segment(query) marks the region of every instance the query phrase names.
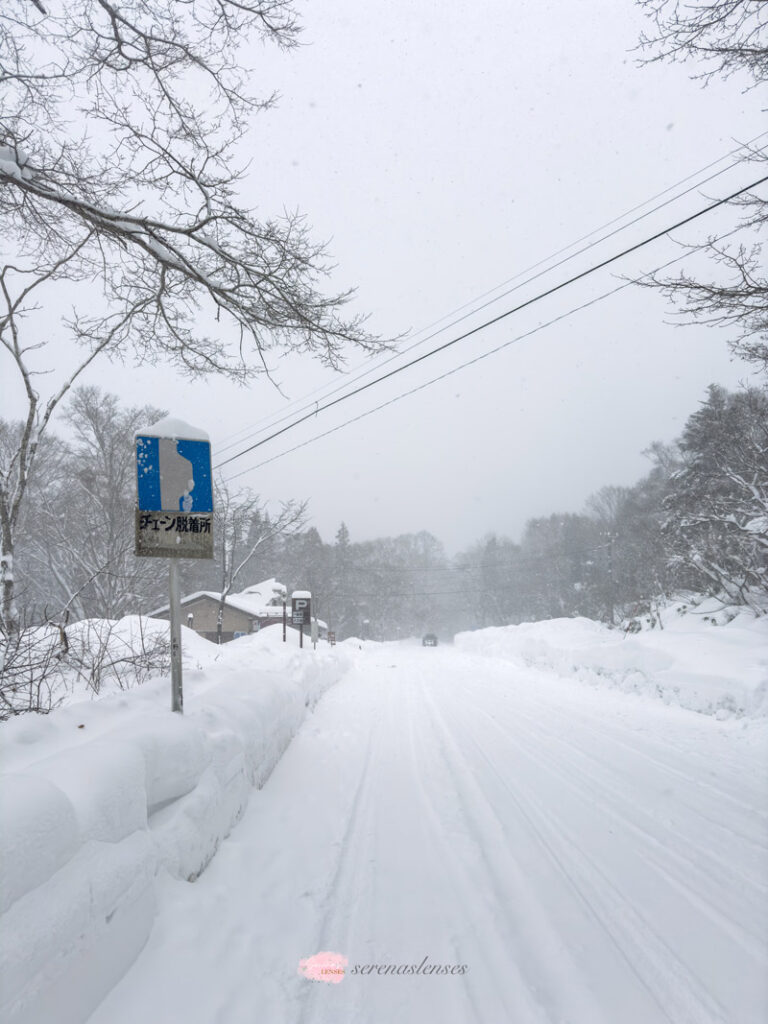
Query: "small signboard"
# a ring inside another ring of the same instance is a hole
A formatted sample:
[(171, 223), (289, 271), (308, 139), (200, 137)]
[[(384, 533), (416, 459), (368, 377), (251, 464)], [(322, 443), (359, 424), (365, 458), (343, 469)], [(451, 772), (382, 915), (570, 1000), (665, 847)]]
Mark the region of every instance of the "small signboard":
[(292, 595), (292, 619), (293, 625), (305, 625), (309, 624), (311, 616), (311, 593), (307, 591), (295, 591)]
[(202, 432), (179, 421), (167, 420), (158, 423), (136, 436), (137, 480), (138, 503), (135, 521), (135, 554), (142, 557), (213, 559), (213, 497), (210, 443)]
[(336, 634), (332, 631), (328, 631), (327, 636), (330, 645), (336, 645)]

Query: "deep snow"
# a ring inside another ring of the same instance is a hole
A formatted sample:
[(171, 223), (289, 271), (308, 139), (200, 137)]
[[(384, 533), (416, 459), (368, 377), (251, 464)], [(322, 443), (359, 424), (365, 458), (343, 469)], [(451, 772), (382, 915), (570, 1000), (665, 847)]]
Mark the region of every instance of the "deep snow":
[[(766, 623), (745, 618), (715, 626), (699, 617), (665, 615), (666, 628), (626, 637), (582, 619), (460, 634), (454, 647), (349, 642), (333, 649), (284, 650), (278, 629), (216, 649), (203, 642), (187, 669), (185, 719), (169, 714), (167, 680), (4, 726), (5, 815), (0, 953), (6, 1011), (27, 995), (31, 1013), (2, 1016), (26, 1024), (134, 1024), (138, 1020), (192, 1024), (381, 1024), (438, 1021), (448, 1024), (761, 1024), (768, 1014), (768, 723), (764, 711)], [(304, 976), (321, 952), (320, 963), (347, 964), (333, 985)]]
[(185, 716), (171, 714), (168, 678), (157, 679), (139, 688), (89, 700), (84, 690), (69, 690), (69, 704), (47, 716), (22, 716), (3, 724), (0, 831), (0, 1016), (6, 1024), (67, 1024), (82, 1021), (125, 972), (146, 941), (153, 925), (157, 872), (191, 881), (203, 871), (242, 812), (254, 787), (264, 783), (311, 707), (350, 664), (345, 653), (327, 648), (297, 650), (293, 630), (283, 646), (280, 629), (269, 629), (219, 648), (186, 631)]
[[(324, 697), (205, 874), (192, 886), (168, 879), (161, 887), (157, 926), (137, 963), (90, 1020), (90, 1024), (129, 1024), (142, 1019), (190, 1024), (380, 1024), (421, 1022), (503, 1024), (762, 1024), (768, 1004), (768, 953), (766, 883), (765, 731), (622, 694), (580, 687), (556, 678), (542, 688), (539, 674), (452, 650), (370, 644), (357, 658), (357, 667)], [(348, 961), (346, 976), (333, 986), (300, 976), (299, 964), (321, 953), (339, 954)], [(464, 974), (379, 974), (378, 967), (418, 966), (427, 956), (429, 965), (467, 968)]]
[(630, 634), (585, 618), (564, 618), (457, 634), (455, 641), (458, 649), (512, 662), (515, 666), (542, 669), (544, 679), (556, 675), (595, 687), (618, 689), (627, 693), (661, 698), (665, 703), (720, 717), (768, 716), (768, 617), (757, 618), (746, 609), (724, 609), (719, 601), (708, 599), (697, 603), (677, 601), (661, 609), (662, 626)]

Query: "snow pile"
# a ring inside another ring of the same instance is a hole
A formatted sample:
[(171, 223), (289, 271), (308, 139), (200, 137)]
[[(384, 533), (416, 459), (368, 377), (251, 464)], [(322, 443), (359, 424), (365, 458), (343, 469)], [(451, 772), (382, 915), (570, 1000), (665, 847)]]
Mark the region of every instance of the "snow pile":
[[(20, 716), (3, 724), (0, 801), (0, 1018), (9, 1024), (33, 1024), (50, 1019), (65, 1024), (83, 1021), (135, 959), (150, 933), (155, 909), (155, 875), (163, 868), (179, 879), (196, 879), (241, 814), (252, 787), (266, 780), (311, 706), (352, 664), (348, 655), (324, 645), (297, 650), (298, 637), (283, 645), (280, 629), (268, 629), (219, 648), (195, 636), (187, 652), (184, 685), (185, 715), (171, 714), (169, 679), (159, 677), (135, 689), (68, 704), (47, 716)], [(123, 624), (122, 640), (128, 635), (130, 623)]]
[(0, 146), (0, 172), (15, 179), (27, 181), (32, 179), (32, 174), (28, 167), (28, 158), (26, 152), (19, 147)]
[[(4, 701), (0, 718), (27, 711), (47, 712), (65, 703), (136, 686), (155, 676), (167, 673), (171, 665), (168, 624), (137, 616), (128, 616), (119, 620), (94, 619), (82, 620), (65, 628), (49, 625), (26, 629), (8, 639), (6, 644), (0, 643), (0, 663)], [(186, 657), (203, 656), (201, 644), (211, 647), (195, 633), (186, 630), (184, 644)]]
[(768, 618), (756, 618), (746, 610), (734, 616), (718, 612), (719, 602), (703, 602), (694, 608), (678, 604), (662, 610), (663, 628), (628, 634), (585, 618), (559, 619), (460, 633), (455, 638), (456, 646), (464, 651), (507, 660), (524, 667), (532, 667), (595, 686), (608, 686), (619, 690), (661, 698), (664, 702), (718, 717), (768, 716)]

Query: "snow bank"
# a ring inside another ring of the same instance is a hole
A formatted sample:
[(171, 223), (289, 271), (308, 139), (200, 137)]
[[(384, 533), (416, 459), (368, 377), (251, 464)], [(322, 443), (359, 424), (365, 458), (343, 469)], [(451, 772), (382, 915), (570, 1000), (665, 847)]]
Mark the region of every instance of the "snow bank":
[[(4, 695), (16, 711), (23, 712), (33, 709), (46, 712), (72, 701), (88, 699), (110, 692), (128, 689), (153, 677), (165, 674), (170, 670), (170, 647), (167, 623), (140, 616), (128, 616), (119, 620), (89, 619), (76, 622), (64, 630), (48, 625), (23, 630), (5, 650), (0, 644), (0, 662), (3, 666)], [(184, 662), (196, 662), (216, 657), (205, 651), (213, 646), (183, 626)], [(0, 718), (10, 717), (5, 707), (0, 714)]]
[(532, 667), (595, 686), (607, 686), (627, 692), (649, 695), (700, 713), (728, 717), (768, 717), (768, 618), (756, 618), (746, 610), (733, 617), (717, 612), (721, 605), (706, 601), (693, 608), (679, 604), (667, 607), (662, 613), (663, 627), (631, 635), (585, 618), (560, 619), (461, 633), (455, 637), (456, 646), (464, 651), (507, 660), (525, 667)]
[[(0, 1018), (8, 1024), (34, 1024), (55, 1019), (59, 1024), (80, 1024), (125, 972), (148, 939), (155, 911), (155, 875), (163, 868), (179, 879), (195, 880), (241, 814), (253, 785), (262, 785), (315, 701), (351, 666), (349, 655), (324, 644), (298, 651), (292, 630), (289, 644), (282, 644), (281, 629), (269, 629), (218, 648), (194, 635), (185, 656), (185, 716), (171, 714), (169, 679), (157, 678), (136, 689), (69, 704), (46, 716), (20, 716), (2, 725), (0, 813)], [(120, 642), (130, 635), (132, 623), (124, 624)]]

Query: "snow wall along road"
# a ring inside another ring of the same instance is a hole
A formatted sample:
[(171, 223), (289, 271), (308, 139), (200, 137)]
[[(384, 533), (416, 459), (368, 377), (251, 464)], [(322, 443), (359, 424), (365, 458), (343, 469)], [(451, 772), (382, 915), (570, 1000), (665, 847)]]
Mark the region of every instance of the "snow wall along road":
[(81, 1024), (132, 964), (148, 938), (155, 914), (155, 877), (163, 868), (178, 878), (196, 879), (241, 814), (253, 785), (262, 786), (314, 702), (351, 667), (349, 657), (340, 649), (283, 646), (279, 630), (267, 630), (219, 648), (188, 635), (198, 668), (185, 673), (185, 716), (171, 714), (169, 680), (158, 679), (136, 689), (91, 702), (72, 703), (45, 717), (22, 716), (3, 725), (3, 771), (0, 780), (0, 1018), (7, 1024)]

